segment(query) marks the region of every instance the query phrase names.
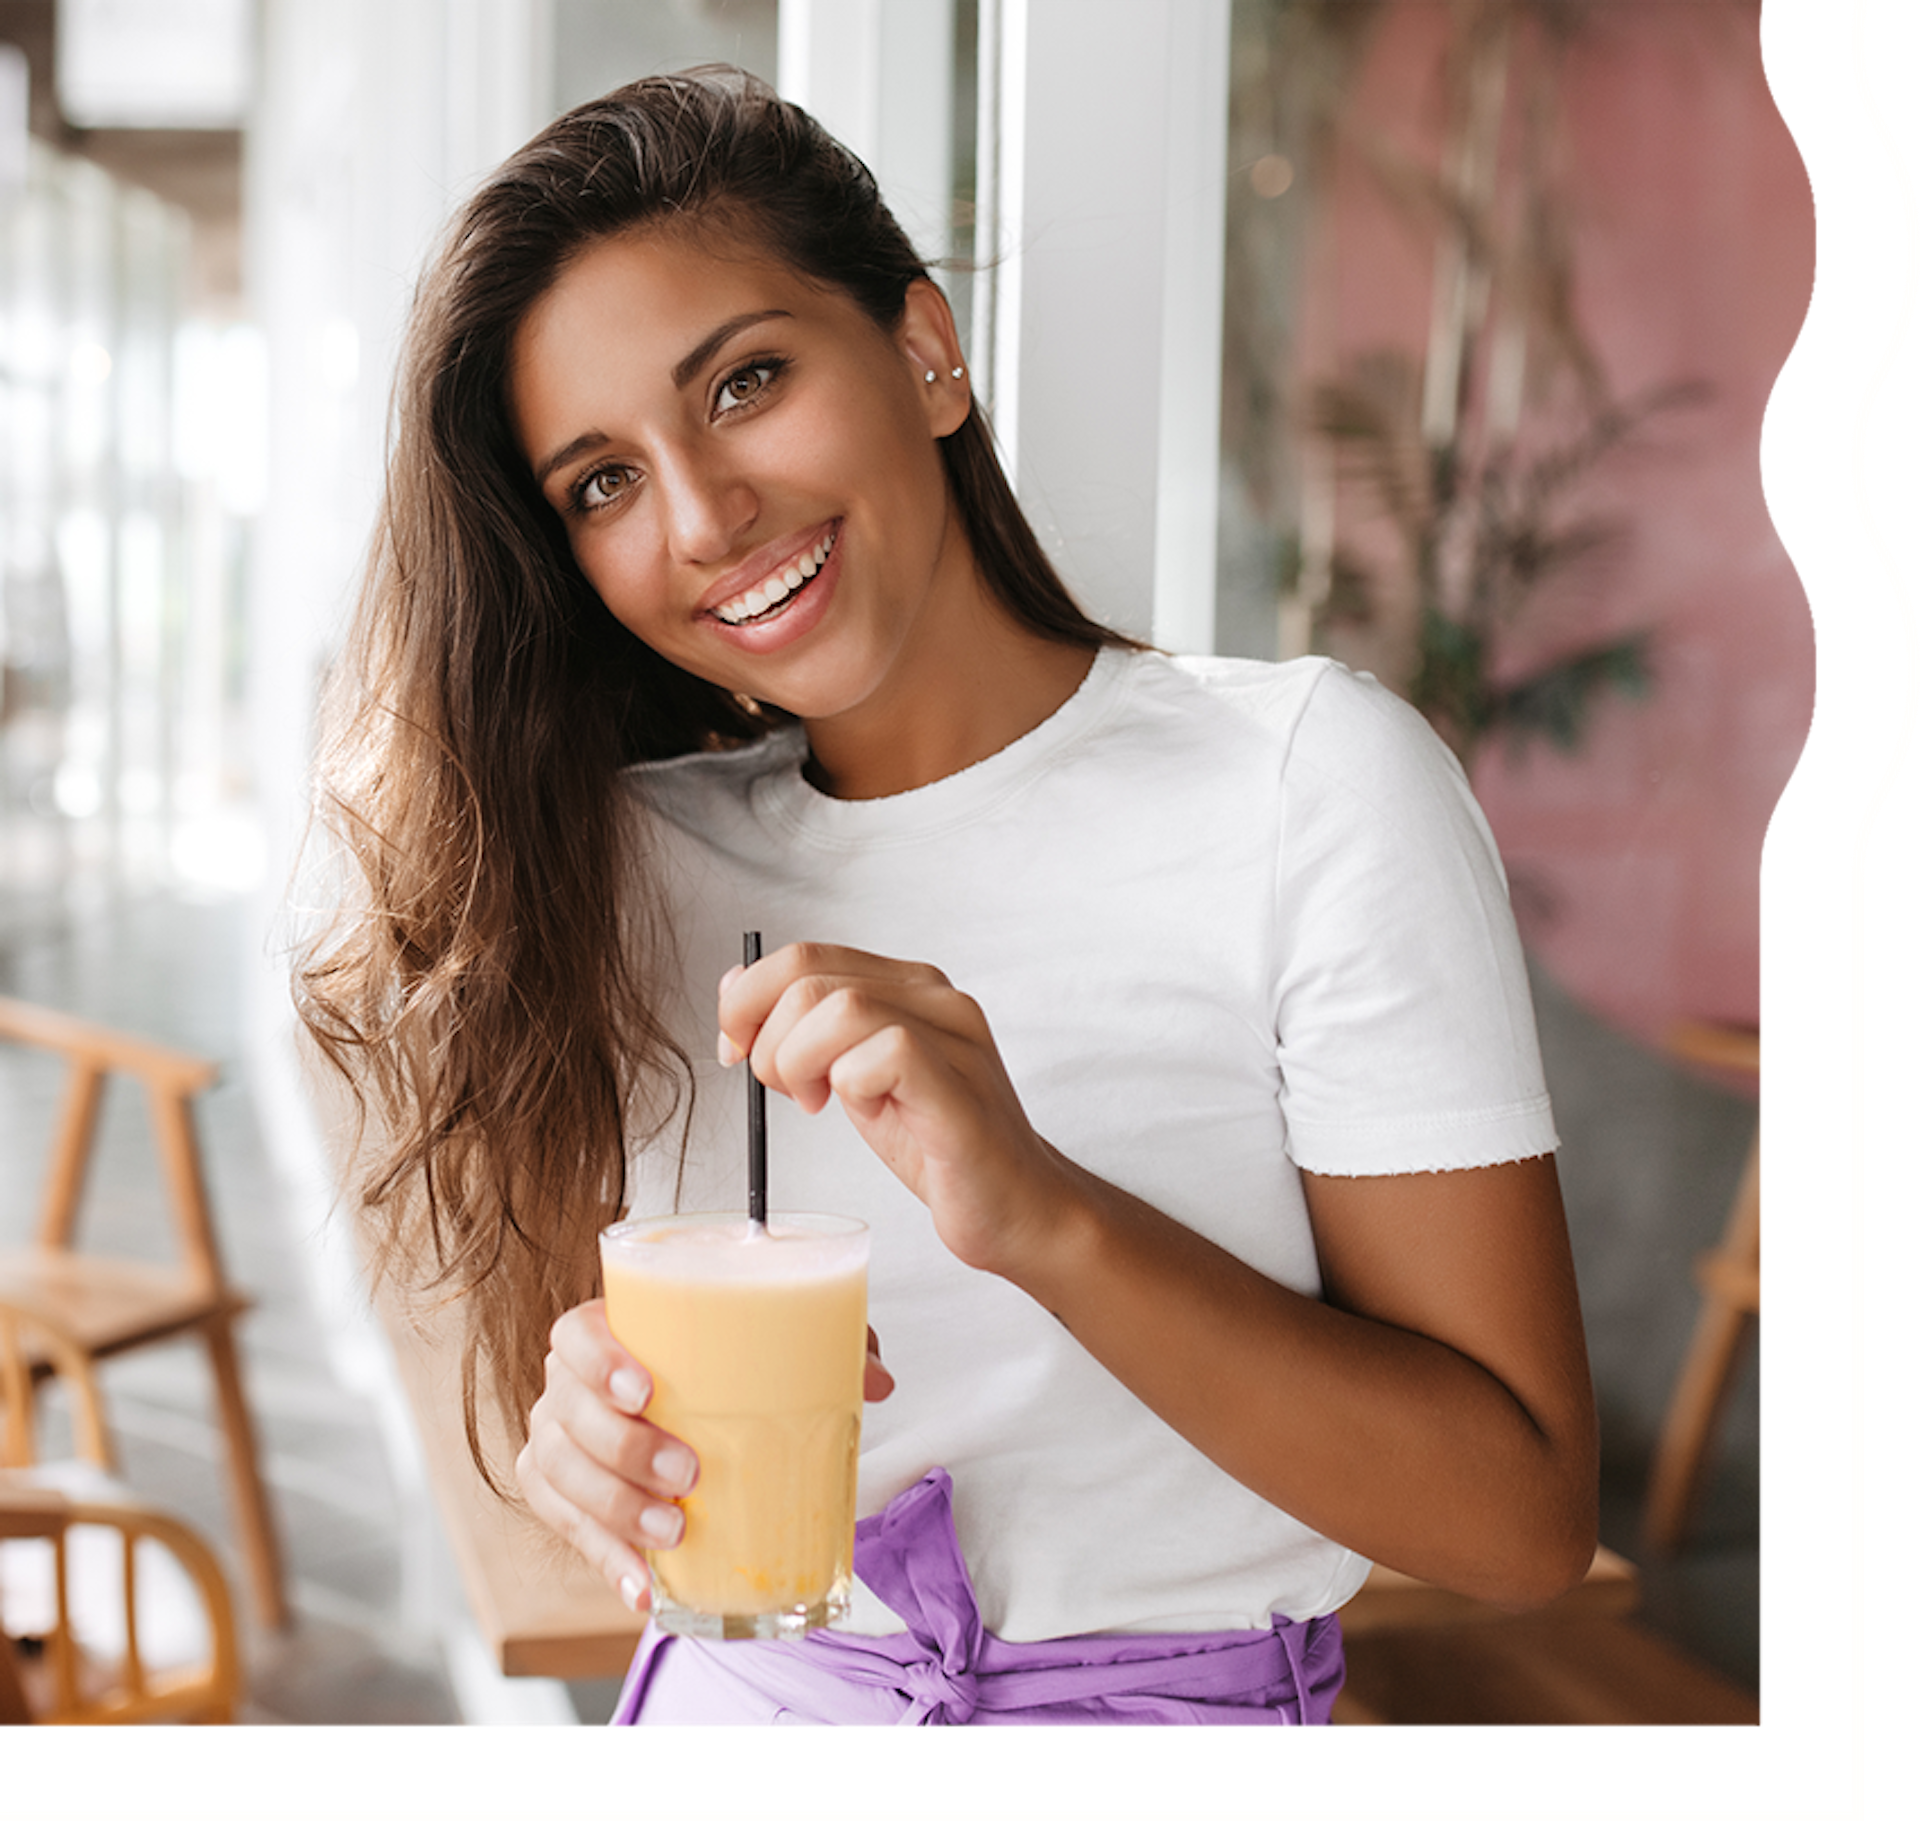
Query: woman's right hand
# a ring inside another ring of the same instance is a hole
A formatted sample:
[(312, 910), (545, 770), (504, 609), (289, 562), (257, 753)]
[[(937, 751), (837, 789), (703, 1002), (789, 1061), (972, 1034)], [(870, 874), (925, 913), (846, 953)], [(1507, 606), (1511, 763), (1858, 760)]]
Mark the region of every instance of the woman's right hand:
[(646, 1370), (613, 1338), (601, 1299), (568, 1310), (553, 1326), (545, 1368), (545, 1389), (528, 1416), (528, 1440), (516, 1460), (516, 1477), (531, 1509), (610, 1581), (633, 1611), (644, 1610), (649, 1580), (641, 1550), (671, 1547), (680, 1537), (685, 1519), (675, 1500), (694, 1485), (698, 1465), (690, 1449), (643, 1417), (653, 1389)]
[[(601, 1299), (568, 1310), (551, 1330), (543, 1393), (529, 1414), (529, 1438), (516, 1460), (516, 1477), (531, 1510), (605, 1576), (635, 1612), (645, 1609), (649, 1579), (641, 1550), (672, 1547), (681, 1537), (684, 1516), (675, 1501), (694, 1485), (698, 1468), (691, 1450), (643, 1417), (653, 1388), (646, 1370), (613, 1337)], [(880, 1360), (877, 1340), (869, 1327), (864, 1392), (868, 1402), (885, 1398), (893, 1389), (893, 1378)]]

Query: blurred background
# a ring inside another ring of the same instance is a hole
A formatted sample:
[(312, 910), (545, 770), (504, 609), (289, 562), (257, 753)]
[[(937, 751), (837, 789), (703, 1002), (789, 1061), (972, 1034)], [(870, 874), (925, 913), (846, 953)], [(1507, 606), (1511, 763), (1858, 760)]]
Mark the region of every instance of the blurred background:
[[(295, 1622), (244, 1626), (248, 1721), (597, 1720), (612, 1696), (605, 1679), (499, 1678), (476, 1645), (383, 1334), (368, 1313), (291, 1056), (285, 956), (314, 699), (351, 596), (378, 486), (389, 374), (411, 284), (437, 228), (466, 187), (556, 111), (645, 72), (722, 58), (774, 79), (864, 154), (948, 286), (1023, 498), (1093, 612), (1174, 647), (1270, 658), (1325, 650), (1376, 673), (1427, 712), (1467, 764), (1505, 854), (1534, 976), (1604, 1427), (1605, 1541), (1639, 1568), (1637, 1625), (1735, 1696), (1758, 1699), (1759, 1383), (1752, 1352), (1734, 1354), (1691, 1521), (1668, 1549), (1646, 1547), (1648, 1478), (1704, 1303), (1694, 1261), (1719, 1245), (1756, 1136), (1760, 842), (1812, 715), (1812, 625), (1759, 493), (1759, 420), (1811, 292), (1814, 218), (1806, 178), (1761, 72), (1758, 0), (1033, 0), (47, 0), (0, 2), (0, 991), (215, 1058), (222, 1078), (197, 1100), (209, 1188), (230, 1275), (256, 1299), (239, 1331)], [(102, 1374), (129, 1484), (234, 1549), (202, 1361), (183, 1345), (106, 1362)], [(170, 1243), (139, 1101), (108, 1094), (83, 1219), (88, 1244), (155, 1257)], [(27, 1245), (61, 1084), (46, 1055), (0, 1044), (0, 1249)]]

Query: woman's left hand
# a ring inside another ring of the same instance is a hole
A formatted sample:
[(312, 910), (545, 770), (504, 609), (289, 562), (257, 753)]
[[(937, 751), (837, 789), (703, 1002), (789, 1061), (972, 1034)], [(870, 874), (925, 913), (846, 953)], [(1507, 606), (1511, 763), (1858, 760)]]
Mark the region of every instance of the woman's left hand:
[(935, 968), (838, 947), (804, 943), (784, 947), (721, 980), (719, 996), (720, 1060), (730, 1064), (747, 1055), (759, 1080), (813, 1114), (837, 1095), (861, 1137), (911, 1192), (928, 1206), (944, 1244), (970, 1266), (1018, 1278), (1024, 1259), (1046, 1244), (1052, 1205), (1066, 1184), (1069, 1167), (1033, 1129), (1014, 1091), (980, 1007)]

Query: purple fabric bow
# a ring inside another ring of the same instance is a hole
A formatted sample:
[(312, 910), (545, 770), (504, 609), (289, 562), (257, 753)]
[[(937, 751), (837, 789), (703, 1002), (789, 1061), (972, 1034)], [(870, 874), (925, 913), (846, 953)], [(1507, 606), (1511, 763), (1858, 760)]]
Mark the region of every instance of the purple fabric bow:
[(855, 1572), (904, 1621), (906, 1631), (877, 1638), (824, 1630), (792, 1643), (702, 1643), (651, 1636), (644, 1640), (614, 1722), (632, 1724), (643, 1715), (647, 1683), (667, 1648), (698, 1651), (700, 1673), (715, 1690), (734, 1689), (734, 1719), (749, 1712), (826, 1724), (893, 1723), (907, 1725), (1142, 1723), (1324, 1724), (1345, 1674), (1338, 1622), (1330, 1616), (1299, 1624), (1277, 1617), (1268, 1631), (1108, 1634), (1022, 1643), (1003, 1641), (985, 1629), (952, 1523), (950, 1477), (937, 1468), (856, 1528)]

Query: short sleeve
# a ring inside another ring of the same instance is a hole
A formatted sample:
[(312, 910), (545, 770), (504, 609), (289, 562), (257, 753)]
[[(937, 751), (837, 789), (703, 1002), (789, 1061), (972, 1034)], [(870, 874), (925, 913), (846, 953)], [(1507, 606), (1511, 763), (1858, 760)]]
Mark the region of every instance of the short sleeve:
[(1289, 1152), (1302, 1170), (1341, 1176), (1483, 1167), (1552, 1151), (1556, 1145), (1525, 967), (1496, 845), (1456, 760), (1420, 715), (1371, 678), (1328, 664), (1299, 716), (1285, 756), (1276, 880), (1275, 1033)]

